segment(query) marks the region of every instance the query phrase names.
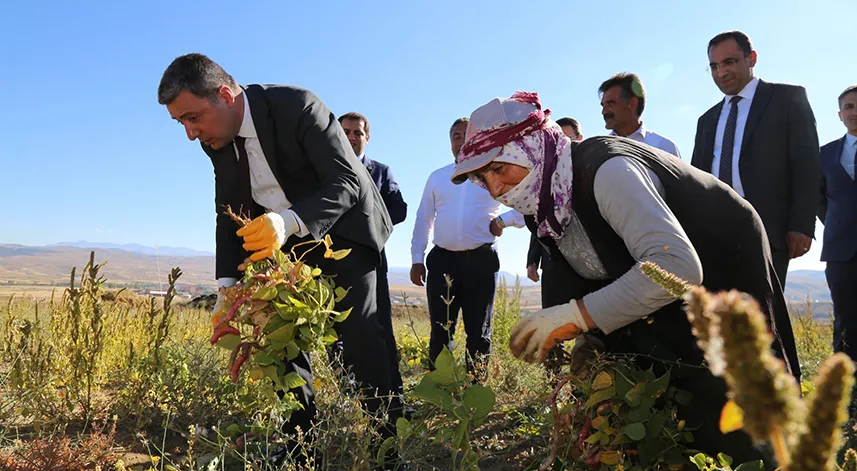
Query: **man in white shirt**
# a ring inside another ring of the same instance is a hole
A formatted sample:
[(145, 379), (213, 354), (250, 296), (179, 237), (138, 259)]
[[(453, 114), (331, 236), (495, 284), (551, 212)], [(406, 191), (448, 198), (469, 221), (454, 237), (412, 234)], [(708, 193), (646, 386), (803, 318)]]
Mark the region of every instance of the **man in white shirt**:
[[(522, 214), (512, 210), (500, 216), (500, 206), (487, 191), (469, 182), (459, 185), (451, 183), (454, 162), (435, 171), (428, 177), (416, 217), (411, 244), (412, 264), (410, 279), (416, 286), (426, 286), (431, 325), (429, 352), (432, 363), (454, 335), (459, 310), (461, 310), (466, 336), (468, 371), (476, 372), (475, 361), (484, 360), (490, 352), (491, 321), (499, 264), (496, 248), (496, 238), (507, 225), (520, 228), (525, 226)], [(469, 119), (459, 117), (449, 130), (453, 156), (457, 156), (463, 143)], [(424, 261), (429, 234), (434, 228), (433, 247)], [(448, 306), (444, 299), (451, 300)]]
[(771, 247), (774, 266), (781, 284), (784, 288), (790, 259), (805, 255), (810, 249), (814, 232), (820, 180), (819, 147), (815, 119), (804, 88), (800, 86), (767, 82), (754, 76), (757, 55), (748, 36), (741, 31), (728, 31), (717, 35), (708, 42), (709, 66), (713, 81), (725, 96), (699, 118), (691, 164), (715, 176), (729, 185), (752, 205), (763, 221)]
[(665, 151), (680, 158), (680, 153), (675, 143), (670, 139), (646, 128), (641, 119), (645, 107), (646, 99), (645, 88), (637, 75), (632, 73), (619, 73), (602, 83), (598, 89), (601, 96), (602, 115), (605, 121), (605, 128), (612, 130), (611, 134), (632, 139)]

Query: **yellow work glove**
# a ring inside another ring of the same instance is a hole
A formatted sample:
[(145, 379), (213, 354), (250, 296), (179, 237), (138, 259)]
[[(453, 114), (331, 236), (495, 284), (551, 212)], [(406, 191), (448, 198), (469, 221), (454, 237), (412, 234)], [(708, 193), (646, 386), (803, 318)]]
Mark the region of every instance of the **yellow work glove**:
[(272, 257), (274, 249), (280, 249), (288, 237), (300, 231), (297, 219), (290, 212), (285, 218), (277, 213), (271, 212), (256, 218), (247, 225), (237, 231), (237, 235), (244, 238), (243, 249), (252, 252), (250, 260), (255, 262)]
[(543, 362), (551, 349), (561, 342), (572, 339), (589, 330), (576, 302), (573, 300), (569, 303), (563, 304), (540, 310), (529, 316), (523, 318), (514, 328), (510, 337), (510, 349), (514, 356), (528, 362)]

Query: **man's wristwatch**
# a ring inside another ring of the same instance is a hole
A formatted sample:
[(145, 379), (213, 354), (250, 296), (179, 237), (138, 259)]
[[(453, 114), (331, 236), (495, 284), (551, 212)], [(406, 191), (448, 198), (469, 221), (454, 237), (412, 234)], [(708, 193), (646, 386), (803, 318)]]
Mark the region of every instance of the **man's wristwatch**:
[(502, 218), (503, 217), (497, 216), (494, 221), (500, 229), (505, 229), (506, 225)]

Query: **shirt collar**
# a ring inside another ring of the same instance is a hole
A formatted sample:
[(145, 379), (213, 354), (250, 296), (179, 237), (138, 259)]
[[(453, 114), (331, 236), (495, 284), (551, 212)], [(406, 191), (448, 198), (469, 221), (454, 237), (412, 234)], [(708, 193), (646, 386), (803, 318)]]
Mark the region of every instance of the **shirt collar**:
[(365, 165), (365, 153), (361, 153), (358, 157), (357, 155), (358, 160)]
[[(645, 139), (648, 132), (643, 122), (641, 122), (640, 127), (634, 132), (627, 136), (629, 138), (635, 134), (639, 134), (643, 140), (644, 139)], [(614, 132), (616, 131), (611, 131), (610, 135), (614, 136), (618, 135)]]
[(246, 138), (258, 138), (249, 103), (249, 98), (246, 92), (243, 92), (244, 102), (244, 115), (241, 126), (237, 135)]
[(845, 146), (851, 148), (849, 147), (854, 147), (857, 143), (857, 136), (853, 135), (849, 133), (850, 134), (846, 134), (845, 139)]
[[(759, 81), (759, 77), (755, 77), (736, 95), (742, 97), (744, 102), (751, 103), (757, 89)], [(724, 103), (726, 106), (734, 95), (726, 95), (724, 98)]]

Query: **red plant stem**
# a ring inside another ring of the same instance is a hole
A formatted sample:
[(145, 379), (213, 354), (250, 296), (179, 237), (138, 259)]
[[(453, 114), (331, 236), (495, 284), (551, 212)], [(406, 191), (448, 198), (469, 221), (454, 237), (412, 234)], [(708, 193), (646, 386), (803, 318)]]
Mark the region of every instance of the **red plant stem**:
[(250, 299), (250, 295), (246, 295), (238, 299), (233, 305), (228, 312), (227, 315), (218, 320), (214, 327), (216, 329), (225, 323), (230, 321), (234, 319), (236, 313), (239, 307)]
[(238, 378), (240, 371), (240, 369), (243, 364), (249, 357), (250, 345), (246, 344), (242, 344), (240, 353), (235, 360), (231, 368), (231, 378), (234, 383), (237, 383)]
[(227, 325), (217, 328), (210, 339), (210, 344), (215, 344), (219, 339), (228, 334), (233, 334), (240, 335), (240, 331), (239, 331), (234, 327)]

